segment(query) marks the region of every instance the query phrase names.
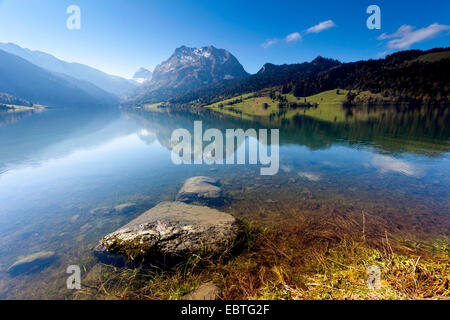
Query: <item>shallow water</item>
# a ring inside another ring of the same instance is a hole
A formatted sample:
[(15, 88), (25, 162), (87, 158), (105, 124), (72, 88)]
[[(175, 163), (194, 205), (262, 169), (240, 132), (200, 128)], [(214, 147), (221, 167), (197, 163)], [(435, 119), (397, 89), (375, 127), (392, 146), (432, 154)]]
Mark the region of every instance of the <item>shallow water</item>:
[[(0, 116), (0, 254), (0, 298), (62, 298), (70, 296), (70, 292), (64, 289), (67, 276), (65, 270), (70, 264), (89, 265), (93, 259), (90, 250), (100, 238), (160, 202), (173, 199), (186, 178), (198, 175), (212, 176), (222, 183), (226, 201), (222, 209), (235, 215), (263, 223), (274, 224), (289, 219), (297, 212), (314, 213), (362, 210), (383, 217), (391, 232), (410, 233), (419, 238), (449, 238), (450, 188), (449, 117), (447, 107), (438, 112), (424, 107), (405, 111), (379, 107), (355, 111), (343, 122), (328, 122), (301, 116), (285, 119), (260, 119), (249, 121), (226, 118), (215, 115), (196, 115), (179, 113), (111, 112), (95, 112), (85, 113), (54, 110), (32, 114)], [(280, 170), (276, 176), (260, 176), (260, 165), (175, 165), (171, 162), (170, 139), (173, 130), (179, 128), (193, 129), (193, 120), (203, 120), (204, 129), (209, 128), (280, 128)], [(40, 251), (55, 251), (58, 258), (48, 267), (35, 273), (12, 277), (5, 271), (18, 257)], [(121, 212), (112, 210), (116, 205), (132, 203), (131, 209)]]

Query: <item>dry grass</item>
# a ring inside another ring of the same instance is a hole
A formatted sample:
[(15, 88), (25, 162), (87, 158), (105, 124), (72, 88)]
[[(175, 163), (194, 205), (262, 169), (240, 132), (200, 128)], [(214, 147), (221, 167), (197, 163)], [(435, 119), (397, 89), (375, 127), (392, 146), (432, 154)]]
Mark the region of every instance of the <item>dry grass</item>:
[[(363, 214), (363, 221), (339, 220), (329, 223), (319, 219), (306, 219), (299, 224), (288, 223), (274, 227), (266, 228), (246, 223), (247, 240), (241, 253), (233, 256), (228, 254), (213, 260), (208, 256), (196, 256), (170, 270), (142, 268), (132, 269), (118, 269), (104, 265), (96, 265), (96, 273), (88, 282), (82, 281), (89, 286), (78, 292), (75, 298), (116, 299), (179, 299), (202, 283), (212, 281), (222, 289), (222, 299), (230, 300), (239, 299), (449, 299), (450, 261), (448, 247), (443, 244), (428, 248), (419, 248), (410, 243), (406, 246), (388, 235), (370, 233), (370, 226), (366, 222), (367, 217)], [(369, 266), (378, 266), (381, 271), (381, 287), (377, 289), (369, 289), (366, 284), (368, 276), (367, 271)]]

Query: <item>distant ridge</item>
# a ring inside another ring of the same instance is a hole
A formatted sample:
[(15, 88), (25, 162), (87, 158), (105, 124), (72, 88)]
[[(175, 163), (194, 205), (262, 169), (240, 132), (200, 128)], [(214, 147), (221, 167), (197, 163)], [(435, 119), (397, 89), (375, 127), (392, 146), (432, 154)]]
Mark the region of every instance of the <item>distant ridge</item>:
[(100, 107), (106, 107), (114, 105), (118, 102), (116, 97), (86, 81), (75, 79), (65, 75), (59, 75), (43, 69), (29, 62), (22, 58), (4, 51), (0, 49), (0, 92), (7, 94), (14, 97), (18, 100), (25, 100), (35, 104), (39, 104), (51, 107), (60, 108), (81, 108), (90, 109)]
[(118, 97), (125, 95), (131, 92), (136, 88), (137, 84), (133, 81), (120, 77), (107, 74), (97, 69), (78, 63), (72, 63), (61, 60), (47, 53), (39, 51), (34, 51), (24, 48), (12, 43), (0, 43), (0, 49), (20, 57), (35, 65), (54, 73), (63, 74), (76, 79), (90, 82), (96, 86)]

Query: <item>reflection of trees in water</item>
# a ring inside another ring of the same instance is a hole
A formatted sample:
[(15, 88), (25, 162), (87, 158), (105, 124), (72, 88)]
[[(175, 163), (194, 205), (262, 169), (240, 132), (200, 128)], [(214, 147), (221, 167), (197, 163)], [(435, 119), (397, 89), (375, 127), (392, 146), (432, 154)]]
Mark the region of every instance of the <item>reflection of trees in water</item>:
[[(448, 152), (448, 138), (450, 134), (449, 121), (449, 110), (448, 106), (436, 108), (426, 106), (412, 107), (359, 106), (351, 108), (351, 113), (347, 112), (348, 116), (344, 122), (331, 122), (319, 120), (299, 114), (289, 119), (285, 118), (278, 122), (280, 126), (280, 144), (297, 144), (307, 146), (312, 149), (318, 149), (328, 147), (334, 144), (351, 144), (370, 145), (386, 153), (408, 152), (433, 156), (437, 156), (444, 152)], [(261, 120), (268, 125), (274, 125), (264, 119)]]
[(280, 128), (280, 144), (294, 144), (306, 146), (312, 149), (321, 149), (329, 147), (335, 144), (353, 145), (357, 144), (371, 146), (385, 153), (392, 154), (406, 152), (431, 156), (438, 156), (443, 152), (448, 152), (448, 138), (450, 133), (449, 122), (449, 107), (432, 108), (427, 106), (409, 107), (359, 106), (351, 108), (346, 121), (342, 122), (331, 122), (323, 121), (299, 114), (291, 118), (256, 118), (250, 121), (208, 112), (200, 115), (187, 112), (156, 113), (141, 111), (133, 111), (129, 113), (138, 119), (143, 124), (145, 128), (155, 133), (160, 143), (170, 149), (170, 140), (172, 132), (179, 128), (185, 128), (193, 135), (193, 121), (202, 119), (204, 132), (209, 128), (217, 128), (225, 135), (225, 130), (241, 128), (245, 130), (250, 128), (261, 129)]

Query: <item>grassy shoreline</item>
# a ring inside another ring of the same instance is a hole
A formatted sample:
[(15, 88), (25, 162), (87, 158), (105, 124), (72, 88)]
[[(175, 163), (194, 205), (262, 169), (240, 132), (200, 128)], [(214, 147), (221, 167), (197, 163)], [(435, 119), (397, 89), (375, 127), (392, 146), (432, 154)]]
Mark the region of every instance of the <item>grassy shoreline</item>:
[[(410, 241), (399, 241), (387, 233), (384, 237), (372, 238), (368, 232), (363, 229), (359, 232), (349, 231), (340, 235), (324, 227), (327, 223), (309, 219), (297, 226), (287, 223), (282, 226), (265, 227), (244, 221), (247, 242), (241, 252), (236, 255), (225, 254), (217, 259), (212, 259), (207, 255), (193, 256), (185, 262), (167, 270), (140, 267), (123, 269), (96, 263), (83, 281), (84, 287), (71, 298), (78, 299), (181, 299), (203, 283), (213, 282), (222, 290), (221, 299), (227, 300), (290, 299), (308, 300), (377, 299), (450, 299), (450, 258), (447, 239), (441, 242), (432, 242), (427, 246), (418, 246)], [(369, 266), (376, 266), (381, 270), (380, 289), (371, 289), (367, 287), (368, 271)]]

